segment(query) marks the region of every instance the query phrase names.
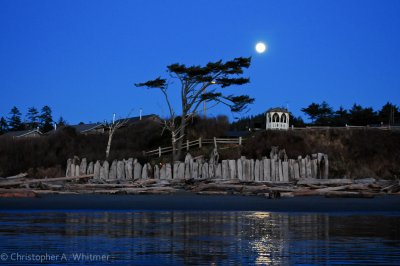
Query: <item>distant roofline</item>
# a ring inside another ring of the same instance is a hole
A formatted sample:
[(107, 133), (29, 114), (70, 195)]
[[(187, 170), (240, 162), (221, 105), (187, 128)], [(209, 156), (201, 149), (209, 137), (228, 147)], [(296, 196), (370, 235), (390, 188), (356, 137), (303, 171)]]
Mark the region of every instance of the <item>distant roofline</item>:
[[(32, 130), (28, 130), (12, 131), (8, 132), (3, 135), (3, 136), (18, 137), (22, 137), (35, 132), (41, 135), (43, 135), (43, 134), (40, 130), (36, 129), (30, 129)], [(17, 134), (20, 133), (22, 134)]]

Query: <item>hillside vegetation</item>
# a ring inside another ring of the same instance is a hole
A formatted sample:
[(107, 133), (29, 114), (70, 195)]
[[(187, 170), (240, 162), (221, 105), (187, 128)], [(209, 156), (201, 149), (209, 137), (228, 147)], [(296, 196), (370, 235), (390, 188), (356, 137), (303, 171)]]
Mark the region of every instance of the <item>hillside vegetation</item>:
[(330, 129), (326, 130), (308, 129), (309, 130), (270, 131), (262, 132), (255, 134), (247, 140), (242, 150), (243, 154), (253, 158), (268, 154), (272, 145), (286, 149), (289, 158), (295, 158), (299, 155), (306, 156), (304, 155), (320, 152), (328, 154), (330, 163), (330, 177), (342, 177), (355, 178), (364, 177), (387, 178), (396, 178), (400, 176), (400, 131), (388, 131), (373, 129)]
[[(400, 132), (374, 129), (330, 129), (324, 130), (318, 129), (306, 129), (300, 130), (255, 132), (248, 136), (241, 147), (225, 147), (220, 150), (220, 159), (235, 159), (243, 155), (253, 159), (268, 155), (272, 146), (279, 146), (279, 148), (286, 149), (289, 158), (295, 158), (299, 155), (303, 156), (319, 152), (325, 153), (329, 155), (331, 177), (342, 177), (355, 178), (364, 177), (387, 178), (396, 178), (400, 176)], [(79, 135), (72, 128), (68, 127), (54, 134), (39, 138), (29, 139), (15, 139), (0, 137), (0, 176), (8, 176), (28, 171), (31, 176), (40, 177), (48, 177), (63, 176), (67, 158), (71, 158), (75, 155), (86, 158), (91, 161), (104, 159), (108, 134)], [(159, 124), (146, 122), (131, 127), (120, 129), (114, 137), (109, 160), (133, 157), (142, 162), (150, 161), (156, 162), (157, 158), (146, 158), (142, 152), (160, 147), (170, 146), (170, 137), (166, 132), (162, 134), (162, 128)], [(192, 140), (201, 137), (205, 138), (220, 137), (229, 129), (229, 123), (225, 116), (211, 119), (204, 120), (197, 118), (192, 121), (188, 130), (188, 138)], [(204, 154), (207, 158), (212, 148), (211, 146), (207, 146), (200, 150), (190, 152), (196, 155)], [(169, 155), (162, 160), (169, 160)]]
[[(101, 160), (105, 160), (105, 152), (108, 138), (108, 134), (94, 134), (84, 135), (76, 133), (74, 128), (66, 127), (56, 132), (39, 138), (19, 138), (15, 139), (4, 136), (0, 137), (0, 177), (4, 177), (24, 172), (29, 171), (30, 176), (40, 177), (49, 176), (47, 177), (63, 176), (65, 173), (65, 166), (67, 158), (72, 158), (75, 154), (82, 158), (85, 157), (90, 161)], [(113, 138), (109, 160), (119, 159), (132, 157), (137, 158), (142, 162), (149, 160), (143, 155), (143, 151), (171, 145), (170, 136), (166, 130), (164, 133), (161, 125), (155, 122), (144, 121), (125, 128), (118, 129)], [(197, 118), (192, 120), (188, 132), (189, 139), (196, 139), (202, 136), (210, 138), (214, 136), (221, 136), (229, 127), (229, 123), (226, 117), (221, 116), (213, 119), (202, 120)]]

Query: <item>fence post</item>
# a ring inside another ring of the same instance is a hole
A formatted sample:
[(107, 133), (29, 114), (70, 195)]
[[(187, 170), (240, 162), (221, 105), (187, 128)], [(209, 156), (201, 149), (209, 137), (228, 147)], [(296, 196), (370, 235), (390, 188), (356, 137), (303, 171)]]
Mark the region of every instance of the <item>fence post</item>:
[(187, 140), (186, 143), (186, 150), (189, 151), (189, 140)]
[(214, 139), (214, 147), (217, 148), (217, 140), (215, 136)]
[(161, 157), (162, 153), (161, 148), (160, 146), (158, 150), (159, 152), (159, 157)]
[(242, 137), (239, 137), (239, 145), (242, 145)]
[(202, 138), (200, 136), (199, 141), (199, 148), (202, 148)]

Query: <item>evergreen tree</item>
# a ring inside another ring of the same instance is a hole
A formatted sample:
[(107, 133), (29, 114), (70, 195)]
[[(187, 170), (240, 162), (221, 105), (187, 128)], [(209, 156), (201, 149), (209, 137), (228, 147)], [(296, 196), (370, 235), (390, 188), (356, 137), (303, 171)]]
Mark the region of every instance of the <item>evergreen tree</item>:
[(8, 130), (8, 125), (6, 119), (3, 117), (1, 117), (0, 122), (0, 135), (6, 133)]
[(42, 132), (47, 132), (53, 129), (53, 124), (52, 111), (50, 107), (46, 105), (41, 109), (40, 122), (40, 128)]
[(309, 116), (309, 117), (312, 121), (313, 124), (316, 119), (317, 119), (320, 113), (320, 105), (316, 103), (312, 102), (308, 107), (304, 108), (301, 109), (301, 111), (305, 113), (305, 114)]
[(330, 125), (332, 120), (333, 110), (329, 105), (327, 102), (324, 101), (319, 105), (319, 109), (316, 121), (315, 122), (316, 125)]
[(289, 125), (290, 126), (299, 127), (303, 127), (305, 126), (305, 122), (303, 120), (301, 116), (295, 117), (292, 113), (288, 113), (290, 114)]
[(27, 120), (27, 124), (29, 129), (36, 129), (38, 127), (39, 123), (39, 114), (38, 110), (34, 107), (30, 107), (26, 116)]
[(57, 126), (64, 126), (68, 125), (68, 122), (61, 116), (60, 116), (57, 122)]
[(11, 115), (8, 119), (8, 125), (11, 131), (16, 131), (25, 129), (21, 121), (21, 114), (19, 110), (15, 105), (11, 110), (9, 114)]
[(349, 123), (352, 125), (359, 126), (364, 126), (377, 123), (377, 115), (374, 111), (372, 107), (364, 108), (360, 105), (354, 104), (352, 108), (350, 111)]
[(333, 116), (331, 125), (334, 126), (344, 126), (349, 123), (349, 115), (348, 111), (341, 106), (340, 107), (339, 109), (335, 111)]
[(381, 109), (378, 113), (378, 120), (384, 124), (387, 124), (392, 125), (399, 121), (398, 120), (400, 114), (399, 111), (399, 107), (389, 102), (387, 102)]
[(332, 109), (327, 102), (323, 101), (321, 104), (313, 103), (312, 103), (307, 107), (300, 110), (309, 116), (309, 118), (313, 121), (311, 122), (317, 125), (328, 125), (331, 123), (331, 119), (333, 114), (333, 110)]

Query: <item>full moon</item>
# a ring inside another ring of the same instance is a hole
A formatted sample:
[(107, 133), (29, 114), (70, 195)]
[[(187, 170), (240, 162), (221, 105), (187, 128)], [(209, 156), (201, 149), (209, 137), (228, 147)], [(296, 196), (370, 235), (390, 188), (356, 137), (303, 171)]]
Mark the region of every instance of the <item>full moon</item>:
[(264, 42), (260, 42), (256, 44), (255, 48), (258, 54), (259, 53), (264, 53), (266, 50), (267, 49), (266, 44), (262, 43)]

